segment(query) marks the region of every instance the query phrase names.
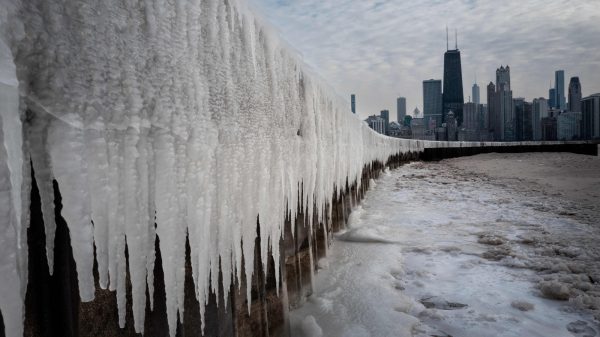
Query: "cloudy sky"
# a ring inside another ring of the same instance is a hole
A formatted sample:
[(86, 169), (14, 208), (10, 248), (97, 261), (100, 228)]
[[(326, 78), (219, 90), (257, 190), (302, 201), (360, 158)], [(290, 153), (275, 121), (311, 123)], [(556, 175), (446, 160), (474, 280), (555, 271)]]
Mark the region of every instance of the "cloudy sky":
[(495, 69), (501, 65), (509, 64), (511, 68), (511, 83), (514, 97), (524, 97), (530, 100), (535, 97), (546, 96), (555, 70), (565, 69), (565, 88), (571, 76), (580, 76), (584, 96), (600, 91), (600, 0), (446, 0), (249, 0), (266, 19), (279, 31), (281, 36), (302, 55), (305, 61), (315, 70), (341, 95), (349, 98), (350, 93), (357, 93), (357, 110), (364, 117), (388, 108), (392, 117), (396, 115), (396, 96), (407, 96), (407, 109), (410, 113), (416, 106), (422, 111), (422, 81), (429, 78), (443, 79), (443, 54), (446, 49), (446, 24), (450, 30), (450, 47), (454, 46), (454, 29), (458, 29), (458, 46), (461, 52), (465, 101), (470, 96), (476, 73), (484, 104), (486, 99), (485, 86), (495, 78)]

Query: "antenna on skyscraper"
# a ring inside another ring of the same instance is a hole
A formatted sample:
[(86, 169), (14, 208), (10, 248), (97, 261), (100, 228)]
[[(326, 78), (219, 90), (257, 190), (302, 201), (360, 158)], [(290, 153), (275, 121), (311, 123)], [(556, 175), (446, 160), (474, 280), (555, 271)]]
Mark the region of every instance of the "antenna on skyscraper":
[(448, 39), (449, 41), (448, 31), (448, 27), (446, 24), (446, 28), (447, 42), (447, 52), (449, 49), (449, 44)]
[(455, 49), (458, 50), (458, 46), (457, 33), (457, 29), (455, 29)]

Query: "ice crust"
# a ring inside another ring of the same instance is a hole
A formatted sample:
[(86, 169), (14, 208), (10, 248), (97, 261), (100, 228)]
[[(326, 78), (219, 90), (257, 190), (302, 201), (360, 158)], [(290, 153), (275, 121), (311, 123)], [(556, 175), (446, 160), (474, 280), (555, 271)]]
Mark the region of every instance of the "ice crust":
[[(147, 284), (152, 300), (155, 236), (160, 239), (166, 294), (168, 321), (172, 337), (175, 333), (177, 316), (183, 317), (184, 272), (186, 236), (189, 240), (196, 295), (201, 304), (206, 303), (209, 293), (219, 289), (215, 276), (223, 271), (223, 297), (228, 295), (231, 283), (244, 277), (252, 279), (257, 218), (260, 222), (262, 264), (266, 268), (269, 251), (279, 260), (279, 243), (287, 207), (295, 215), (298, 203), (306, 206), (308, 213), (317, 212), (319, 222), (336, 189), (361, 179), (362, 168), (374, 161), (386, 162), (390, 155), (423, 149), (423, 142), (394, 139), (378, 135), (347, 109), (347, 104), (305, 67), (301, 59), (247, 9), (245, 4), (237, 1), (197, 0), (123, 2), (114, 0), (69, 2), (40, 0), (26, 1), (2, 0), (0, 91), (2, 98), (2, 156), (0, 162), (2, 215), (0, 306), (7, 325), (7, 336), (20, 335), (26, 264), (26, 246), (22, 241), (21, 212), (27, 213), (28, 203), (21, 207), (21, 191), (29, 191), (28, 169), (22, 170), (24, 159), (31, 159), (40, 193), (47, 240), (46, 249), (49, 267), (53, 271), (54, 213), (53, 179), (58, 182), (63, 204), (62, 216), (68, 224), (82, 301), (94, 299), (93, 261), (95, 247), (100, 287), (116, 290), (120, 325), (125, 326), (126, 246), (129, 258), (135, 331), (143, 332)], [(27, 109), (27, 121), (20, 122)]]

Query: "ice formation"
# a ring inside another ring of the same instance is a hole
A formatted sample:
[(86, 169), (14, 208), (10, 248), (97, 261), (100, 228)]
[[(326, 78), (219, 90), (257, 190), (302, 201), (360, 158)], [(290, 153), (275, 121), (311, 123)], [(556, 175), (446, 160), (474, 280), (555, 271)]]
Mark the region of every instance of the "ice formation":
[(0, 39), (0, 169), (0, 310), (2, 310), (4, 324), (8, 336), (15, 336), (22, 335), (23, 298), (25, 294), (26, 284), (22, 281), (27, 279), (27, 266), (26, 237), (23, 231), (21, 210), (22, 200), (20, 187), (23, 183), (22, 174), (23, 158), (21, 150), (22, 144), (21, 123), (19, 117), (19, 101), (18, 84), (15, 67), (12, 61), (12, 54), (5, 42)]
[(234, 278), (240, 279), (243, 270), (248, 280), (252, 273), (257, 216), (259, 220), (263, 265), (270, 249), (277, 260), (286, 206), (294, 215), (301, 195), (309, 213), (318, 212), (320, 220), (335, 188), (360, 179), (363, 166), (377, 160), (385, 162), (390, 155), (423, 149), (423, 142), (387, 138), (371, 131), (367, 125), (349, 112), (346, 104), (303, 65), (302, 61), (247, 9), (246, 5), (237, 1), (195, 0), (121, 2), (115, 0), (95, 1), (2, 0), (0, 11), (0, 93), (1, 97), (0, 198), (0, 304), (8, 336), (21, 335), (22, 306), (26, 284), (27, 246), (22, 233), (27, 227), (30, 159), (39, 188), (47, 240), (47, 259), (51, 271), (53, 266), (54, 211), (52, 179), (57, 180), (64, 203), (62, 215), (68, 224), (82, 301), (94, 299), (93, 261), (96, 248), (100, 286), (117, 291), (121, 327), (125, 322), (125, 248), (127, 244), (132, 288), (133, 313), (136, 332), (143, 332), (146, 284), (153, 294), (154, 238), (159, 237), (164, 270), (168, 320), (171, 336), (175, 334), (177, 314), (183, 310), (185, 243), (189, 236), (193, 273), (198, 301), (206, 304), (209, 292), (218, 292), (217, 282), (209, 282), (222, 268), (225, 297)]

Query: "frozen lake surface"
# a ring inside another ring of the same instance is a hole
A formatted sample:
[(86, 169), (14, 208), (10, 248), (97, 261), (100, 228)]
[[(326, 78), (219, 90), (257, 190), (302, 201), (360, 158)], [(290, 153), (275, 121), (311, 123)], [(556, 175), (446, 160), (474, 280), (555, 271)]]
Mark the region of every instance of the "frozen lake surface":
[[(346, 231), (337, 234), (328, 257), (319, 262), (320, 269), (315, 278), (315, 292), (302, 307), (291, 312), (293, 336), (539, 336), (600, 336), (600, 233), (598, 222), (581, 220), (570, 203), (554, 193), (524, 188), (517, 189), (499, 180), (451, 166), (444, 161), (439, 163), (413, 163), (387, 173), (375, 182), (360, 206), (355, 207)], [(520, 181), (521, 187), (527, 185), (527, 181)]]

